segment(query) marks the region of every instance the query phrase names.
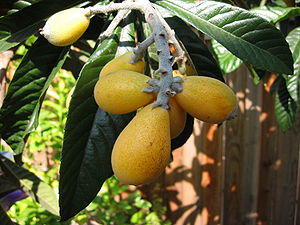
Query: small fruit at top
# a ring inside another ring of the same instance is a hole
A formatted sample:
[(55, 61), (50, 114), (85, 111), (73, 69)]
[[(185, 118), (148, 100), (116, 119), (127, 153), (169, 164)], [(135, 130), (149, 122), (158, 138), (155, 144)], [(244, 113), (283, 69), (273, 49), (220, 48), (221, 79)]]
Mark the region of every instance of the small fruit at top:
[(175, 98), (178, 104), (188, 113), (194, 117), (202, 121), (210, 123), (220, 123), (226, 120), (234, 109), (237, 103), (237, 100), (235, 95), (231, 88), (224, 83), (216, 79), (208, 77), (202, 76), (187, 76), (182, 84), (183, 86), (183, 91), (177, 94), (176, 94)]
[(164, 169), (168, 165), (170, 157), (170, 132), (169, 115), (168, 111), (160, 107), (152, 108), (152, 103), (140, 110), (137, 114), (121, 133), (117, 139), (113, 147), (111, 160), (112, 164), (112, 168), (116, 177), (123, 183), (137, 185), (150, 183), (163, 173)]
[(170, 121), (170, 125), (171, 139), (175, 138), (180, 135), (180, 134), (184, 129), (186, 121), (186, 113), (179, 105), (174, 98), (170, 98), (169, 103), (170, 108), (169, 111)]
[(86, 9), (80, 8), (70, 8), (65, 10), (58, 12), (51, 16), (47, 21), (44, 27), (42, 28), (40, 33), (52, 44), (56, 46), (66, 46), (71, 44), (77, 41), (81, 37), (88, 27), (90, 22), (90, 18), (87, 14)]
[(102, 69), (99, 75), (99, 77), (102, 77), (112, 72), (114, 72), (120, 70), (127, 70), (136, 72), (140, 73), (144, 73), (144, 61), (145, 60), (141, 59), (135, 63), (130, 63), (134, 54), (133, 52), (128, 52), (115, 58), (106, 64)]
[(131, 71), (125, 70), (120, 70), (109, 74), (99, 79), (94, 89), (94, 95), (96, 102), (99, 106), (101, 108), (107, 112), (115, 114), (122, 114), (131, 112), (136, 110), (141, 107), (145, 106), (154, 100), (155, 96), (153, 93), (146, 93), (141, 90), (149, 86), (146, 82), (151, 78), (143, 74)]

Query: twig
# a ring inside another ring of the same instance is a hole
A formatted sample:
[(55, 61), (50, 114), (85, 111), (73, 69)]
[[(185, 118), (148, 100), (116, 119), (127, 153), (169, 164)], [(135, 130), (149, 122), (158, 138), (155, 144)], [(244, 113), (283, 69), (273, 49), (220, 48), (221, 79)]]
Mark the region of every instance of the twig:
[(100, 42), (101, 42), (112, 35), (113, 33), (113, 32), (120, 22), (129, 14), (130, 10), (119, 10), (117, 14), (113, 20), (111, 22), (105, 31), (99, 36)]
[(137, 44), (139, 45), (133, 50), (134, 54), (134, 57), (130, 63), (134, 63), (136, 62), (143, 57), (143, 54), (146, 49), (152, 44), (153, 44), (155, 40), (154, 41), (154, 36), (152, 35), (150, 36), (142, 42)]
[[(138, 10), (142, 12), (145, 16), (145, 21), (149, 24), (153, 31), (153, 35), (148, 38), (143, 42), (134, 50), (136, 55), (132, 60), (133, 61), (137, 60), (138, 58), (142, 56), (142, 52), (154, 41), (158, 50), (157, 52), (159, 59), (159, 67), (156, 73), (160, 75), (159, 81), (153, 81), (149, 83), (152, 87), (147, 88), (143, 91), (148, 92), (158, 92), (156, 101), (154, 102), (153, 107), (160, 106), (165, 109), (169, 108), (168, 102), (170, 97), (171, 96), (175, 95), (178, 91), (182, 90), (181, 85), (178, 83), (183, 81), (181, 79), (179, 82), (177, 78), (174, 82), (172, 72), (172, 64), (174, 60), (170, 53), (168, 41), (171, 41), (176, 49), (176, 57), (179, 58), (174, 61), (182, 59), (184, 54), (180, 46), (175, 37), (174, 33), (162, 17), (158, 13), (154, 7), (149, 0), (137, 0), (133, 2), (111, 3), (107, 5), (96, 5), (92, 7), (87, 7), (87, 15), (93, 15), (99, 13), (107, 13), (112, 11), (121, 10)], [(120, 18), (116, 19), (111, 27), (116, 27), (115, 23), (119, 21), (120, 23), (123, 13), (121, 14)], [(105, 33), (108, 34), (113, 31), (110, 30)], [(175, 82), (178, 85), (174, 85)]]

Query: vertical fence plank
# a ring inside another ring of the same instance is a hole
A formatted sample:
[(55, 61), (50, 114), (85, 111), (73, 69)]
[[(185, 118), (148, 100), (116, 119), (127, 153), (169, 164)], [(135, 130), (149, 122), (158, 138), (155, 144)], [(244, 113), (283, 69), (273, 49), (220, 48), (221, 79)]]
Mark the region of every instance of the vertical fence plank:
[(274, 112), (274, 101), (272, 95), (266, 91), (262, 84), (254, 85), (252, 79), (245, 68), (241, 67), (234, 73), (226, 77), (228, 82), (236, 92), (239, 100), (239, 115), (235, 120), (226, 122), (219, 128), (213, 125), (195, 121), (194, 133), (185, 145), (173, 152), (174, 160), (167, 169), (165, 175), (160, 178), (161, 191), (160, 195), (165, 199), (168, 207), (168, 217), (174, 225), (188, 224), (211, 225), (296, 225), (300, 224), (300, 207), (296, 207), (299, 202), (299, 133), (299, 123), (294, 130), (286, 132), (280, 131), (276, 123)]
[[(202, 138), (203, 142), (202, 147), (200, 154), (202, 154), (202, 159), (200, 158), (202, 169), (202, 175), (201, 188), (203, 196), (204, 206), (208, 213), (207, 225), (214, 225), (221, 224), (222, 200), (222, 194), (223, 168), (222, 159), (223, 137), (223, 127), (219, 127), (215, 124), (205, 124), (204, 128), (202, 131)], [(196, 146), (200, 147), (196, 141)]]
[(220, 224), (221, 213), (221, 198), (222, 162), (221, 164), (222, 156), (221, 146), (222, 138), (222, 130), (217, 128), (217, 126), (208, 124), (195, 120), (194, 132), (185, 145), (173, 152), (173, 161), (167, 169), (165, 177), (165, 194), (169, 202), (170, 213), (168, 217), (172, 222), (172, 224), (186, 224), (215, 225)]
[(259, 120), (261, 95), (260, 86), (254, 85), (245, 67), (241, 67), (229, 77), (229, 83), (235, 84), (233, 87), (236, 92), (239, 99), (239, 115), (235, 120), (226, 123), (225, 159), (224, 204), (223, 224), (230, 225), (255, 224), (257, 215), (257, 195), (258, 171), (259, 147), (260, 127)]
[(272, 216), (272, 208), (274, 208), (274, 201), (273, 197), (272, 190), (275, 185), (275, 181), (276, 177), (274, 176), (273, 169), (275, 159), (274, 158), (274, 154), (276, 151), (276, 146), (277, 132), (278, 128), (275, 123), (274, 104), (273, 98), (270, 92), (270, 86), (274, 81), (275, 77), (272, 76), (267, 83), (264, 89), (263, 93), (263, 97), (262, 112), (260, 118), (262, 132), (261, 133), (261, 148), (260, 161), (259, 182), (258, 205), (258, 224), (263, 225), (270, 224)]
[(293, 129), (283, 133), (278, 127), (275, 120), (274, 111), (274, 105), (273, 96), (269, 93), (265, 91), (263, 94), (263, 100), (262, 127), (263, 131), (261, 139), (261, 161), (259, 193), (259, 205), (258, 203), (259, 216), (258, 223), (263, 224), (282, 225), (280, 224), (290, 225), (294, 224), (296, 219), (297, 189), (298, 182), (299, 154), (299, 130)]
[(274, 208), (274, 219), (271, 223), (275, 225), (282, 225), (280, 224), (290, 225), (294, 224), (296, 204), (297, 182), (298, 163), (299, 153), (299, 136), (295, 130), (291, 130), (284, 133), (281, 131), (278, 132), (277, 144), (278, 148), (277, 153), (277, 158), (275, 162), (274, 168), (276, 175), (275, 195), (274, 197), (275, 201)]

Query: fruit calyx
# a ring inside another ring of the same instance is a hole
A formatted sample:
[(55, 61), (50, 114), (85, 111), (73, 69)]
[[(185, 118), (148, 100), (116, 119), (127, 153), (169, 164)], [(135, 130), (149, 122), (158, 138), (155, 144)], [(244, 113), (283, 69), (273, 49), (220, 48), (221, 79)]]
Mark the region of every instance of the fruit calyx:
[(155, 78), (152, 79), (148, 81), (149, 87), (143, 89), (143, 92), (150, 93), (157, 93), (157, 98), (155, 102), (153, 103), (153, 107), (161, 106), (161, 107), (165, 109), (169, 109), (170, 108), (169, 103), (168, 105), (170, 97), (176, 96), (175, 95), (183, 90), (182, 84), (181, 84), (184, 80), (180, 77), (176, 77), (164, 75), (162, 72), (159, 80)]

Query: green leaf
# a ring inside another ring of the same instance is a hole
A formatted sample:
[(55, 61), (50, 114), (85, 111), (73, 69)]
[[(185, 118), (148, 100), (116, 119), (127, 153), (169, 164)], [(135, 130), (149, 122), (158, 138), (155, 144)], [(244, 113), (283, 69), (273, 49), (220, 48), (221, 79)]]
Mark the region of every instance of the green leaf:
[(135, 18), (133, 14), (131, 12), (124, 20), (123, 26), (122, 29), (120, 36), (120, 42), (115, 56), (119, 56), (129, 51), (132, 51), (135, 46), (136, 48), (135, 37), (135, 27), (134, 20)]
[(300, 67), (300, 27), (298, 27), (293, 30), (287, 35), (286, 39), (289, 44), (290, 48), (291, 49), (294, 61), (294, 74), (291, 76), (286, 76), (285, 74), (287, 88), (292, 98), (297, 102), (299, 101), (300, 97), (299, 87)]
[(251, 13), (253, 13), (257, 15), (274, 24), (292, 17), (295, 17), (300, 15), (300, 8), (298, 7), (287, 7), (269, 6), (264, 6), (260, 7), (254, 8), (251, 9)]
[(296, 118), (297, 106), (296, 102), (292, 99), (288, 91), (286, 86), (285, 79), (281, 76), (277, 78), (280, 80), (276, 82), (278, 86), (275, 98), (275, 116), (280, 128), (284, 131), (291, 129), (294, 125)]
[(29, 0), (31, 1), (25, 0), (19, 0), (15, 2), (14, 2), (11, 8), (7, 13), (7, 14), (11, 14), (16, 12), (22, 9), (31, 5), (40, 1), (42, 0)]
[[(66, 156), (66, 148), (64, 148), (61, 167), (60, 192), (60, 213), (62, 221), (64, 221), (75, 215), (91, 203), (101, 189), (102, 185), (106, 179), (113, 175), (111, 164), (111, 152), (115, 141), (121, 132), (133, 117), (135, 113), (124, 114), (122, 115), (110, 114), (98, 108), (93, 125), (90, 131), (87, 143), (82, 152), (75, 152), (73, 147), (73, 153), (69, 152)], [(81, 144), (81, 139), (78, 142), (74, 141), (74, 144)], [(66, 138), (65, 142), (71, 141), (71, 138)], [(78, 133), (78, 129), (73, 131)]]
[(43, 21), (56, 12), (60, 10), (68, 8), (77, 5), (85, 0), (45, 0), (27, 7), (17, 12), (7, 16), (0, 18), (0, 52), (4, 51), (15, 46), (26, 39), (30, 36), (38, 33), (38, 29), (42, 27), (45, 22)]
[(237, 57), (257, 68), (280, 73), (293, 74), (293, 65), (292, 56), (287, 44), (282, 33), (272, 25), (260, 17), (246, 10), (223, 3), (212, 1), (204, 1), (196, 2), (192, 0), (167, 0), (155, 2), (166, 8), (184, 21), (210, 36), (221, 44)]
[(0, 205), (0, 220), (2, 225), (18, 225), (12, 221)]
[(223, 73), (228, 74), (234, 71), (238, 68), (243, 64), (243, 61), (235, 56), (230, 52), (223, 46), (221, 44), (214, 40), (212, 40), (212, 47), (216, 55), (220, 66), (223, 72)]
[(59, 215), (58, 210), (59, 212), (58, 205), (58, 200), (55, 192), (52, 188), (52, 187), (45, 183), (34, 174), (26, 169), (14, 163), (10, 160), (0, 155), (0, 158), (2, 166), (13, 176), (19, 181), (22, 188), (24, 192), (25, 192), (29, 195), (43, 207), (53, 214), (55, 215)]
[(20, 154), (24, 148), (28, 135), (37, 126), (40, 107), (46, 91), (50, 83), (59, 69), (60, 69), (67, 55), (68, 47), (64, 48), (56, 47), (48, 43), (45, 39), (41, 37), (37, 40), (24, 57), (21, 63), (17, 69), (10, 84), (0, 112), (0, 135), (10, 146), (14, 150), (16, 154)]
[[(104, 65), (112, 59), (115, 55), (119, 41), (118, 34), (119, 36), (122, 29), (118, 28), (113, 36), (100, 44), (82, 70), (78, 80), (76, 86), (70, 105), (66, 127), (62, 155), (60, 173), (60, 183), (59, 187), (60, 193), (60, 212), (61, 220), (64, 221), (75, 215), (87, 206), (96, 196), (105, 180), (113, 174), (111, 167), (110, 155), (114, 143), (119, 134), (127, 124), (131, 120), (135, 113), (120, 115), (114, 115), (105, 112), (96, 105), (93, 95), (93, 90), (99, 76), (99, 74)], [(127, 32), (131, 33), (132, 29), (124, 28), (128, 31), (123, 32), (120, 39), (120, 43), (126, 41), (121, 37), (128, 37), (125, 39), (131, 43), (131, 37)]]
[(170, 18), (166, 18), (166, 20), (171, 27), (175, 32), (177, 36), (182, 43), (193, 63), (197, 72), (201, 76), (207, 76), (215, 78), (224, 81), (223, 75), (217, 63), (209, 50), (202, 40), (192, 31), (188, 25), (178, 18), (174, 17)]

